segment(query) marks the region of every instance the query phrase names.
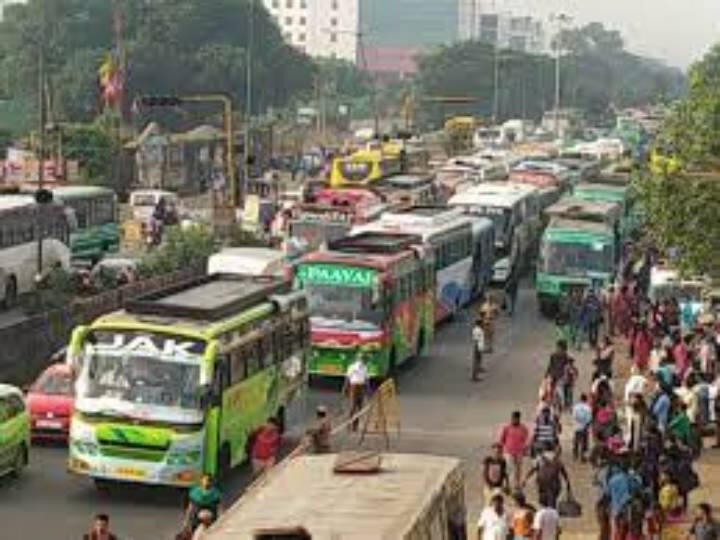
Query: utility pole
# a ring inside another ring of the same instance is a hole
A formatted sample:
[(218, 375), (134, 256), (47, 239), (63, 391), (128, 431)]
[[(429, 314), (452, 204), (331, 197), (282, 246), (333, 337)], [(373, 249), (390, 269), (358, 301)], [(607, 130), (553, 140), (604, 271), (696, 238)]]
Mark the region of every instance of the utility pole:
[[(249, 0), (249, 12), (247, 33), (246, 64), (246, 73), (245, 102), (243, 144), (243, 178), (241, 186), (241, 193), (239, 199), (240, 203), (244, 204), (246, 194), (249, 182), (250, 170), (250, 158), (251, 128), (250, 124), (252, 111), (252, 102), (253, 55), (255, 24), (255, 0)], [(232, 200), (235, 201), (239, 198), (233, 194)], [(233, 180), (229, 179), (232, 186), (234, 184)], [(231, 154), (228, 159), (234, 159)]]
[(499, 116), (499, 108), (500, 104), (499, 99), (499, 86), (500, 82), (499, 79), (500, 75), (499, 70), (499, 64), (500, 60), (497, 41), (493, 49), (493, 124), (497, 123)]
[(561, 96), (561, 45), (560, 40), (564, 24), (569, 22), (573, 19), (569, 15), (562, 13), (551, 15), (551, 20), (557, 21), (557, 32), (555, 42), (556, 55), (555, 62), (555, 88), (554, 113), (554, 131), (556, 139), (560, 137), (560, 118)]
[[(41, 193), (44, 188), (44, 168), (46, 116), (45, 85), (45, 35), (46, 31), (45, 10), (44, 2), (40, 2), (41, 16), (41, 28), (38, 45), (38, 96), (39, 118), (39, 132), (37, 152), (38, 174), (38, 178), (37, 193)], [(43, 210), (42, 205), (38, 205), (36, 214), (37, 218), (36, 226), (37, 230), (37, 273), (36, 277), (38, 281), (42, 278), (43, 270), (43, 243), (44, 227)]]

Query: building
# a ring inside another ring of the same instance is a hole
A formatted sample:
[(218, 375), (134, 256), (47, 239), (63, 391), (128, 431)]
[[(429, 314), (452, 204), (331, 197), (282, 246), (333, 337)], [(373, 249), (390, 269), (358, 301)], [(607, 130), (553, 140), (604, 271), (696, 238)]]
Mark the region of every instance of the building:
[(461, 40), (480, 40), (504, 48), (536, 54), (544, 52), (546, 48), (544, 27), (542, 21), (527, 15), (516, 15), (510, 12), (496, 10), (492, 7), (486, 7), (487, 2), (483, 3), (482, 0), (456, 0), (459, 2), (458, 35)]
[(3, 18), (4, 11), (6, 7), (12, 4), (15, 4), (24, 3), (25, 0), (0, 0), (0, 20), (4, 19)]
[(279, 26), (287, 42), (312, 56), (336, 58), (356, 62), (358, 58), (359, 10), (359, 0), (263, 0), (264, 4)]

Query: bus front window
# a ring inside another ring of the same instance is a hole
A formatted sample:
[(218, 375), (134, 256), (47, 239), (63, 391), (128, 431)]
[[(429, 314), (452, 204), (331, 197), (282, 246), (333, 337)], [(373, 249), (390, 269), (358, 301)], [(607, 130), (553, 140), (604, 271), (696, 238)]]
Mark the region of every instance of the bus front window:
[(589, 272), (599, 272), (608, 273), (612, 271), (613, 265), (613, 251), (611, 246), (606, 244), (587, 244), (563, 242), (548, 244), (544, 247), (540, 263), (543, 271), (551, 274), (568, 275), (576, 274), (583, 275)]
[(200, 403), (200, 371), (201, 357), (193, 355), (168, 354), (160, 347), (156, 348), (150, 337), (142, 336), (136, 338), (127, 345), (118, 346), (120, 340), (86, 346), (80, 374), (76, 385), (78, 410), (90, 414), (126, 416), (135, 419), (149, 419), (177, 423), (200, 423), (203, 419)]
[(306, 288), (309, 299), (310, 312), (313, 319), (323, 319), (334, 324), (341, 323), (349, 323), (353, 326), (367, 326), (376, 327), (380, 325), (383, 319), (383, 311), (381, 302), (376, 298), (373, 289), (365, 287), (347, 287), (331, 285), (307, 283)]

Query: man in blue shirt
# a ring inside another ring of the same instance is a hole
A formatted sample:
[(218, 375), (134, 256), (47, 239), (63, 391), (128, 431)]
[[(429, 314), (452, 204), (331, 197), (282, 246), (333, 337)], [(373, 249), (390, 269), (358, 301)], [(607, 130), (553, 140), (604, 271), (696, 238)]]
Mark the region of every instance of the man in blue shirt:
[(572, 413), (574, 424), (574, 433), (573, 458), (577, 461), (578, 459), (585, 463), (586, 455), (588, 448), (589, 431), (592, 421), (593, 416), (591, 406), (587, 403), (588, 399), (586, 394), (581, 394), (579, 402), (574, 405)]
[(650, 412), (654, 418), (660, 431), (665, 434), (668, 424), (671, 402), (669, 395), (663, 389), (659, 389), (651, 405)]

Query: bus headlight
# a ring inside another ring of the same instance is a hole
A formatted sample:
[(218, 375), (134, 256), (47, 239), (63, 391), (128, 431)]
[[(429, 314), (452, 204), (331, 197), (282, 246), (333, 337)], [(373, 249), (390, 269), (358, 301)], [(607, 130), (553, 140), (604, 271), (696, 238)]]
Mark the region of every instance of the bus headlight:
[(197, 449), (181, 450), (183, 449), (173, 449), (167, 454), (166, 461), (167, 465), (176, 466), (182, 466), (193, 465), (199, 462), (201, 457), (201, 451)]

